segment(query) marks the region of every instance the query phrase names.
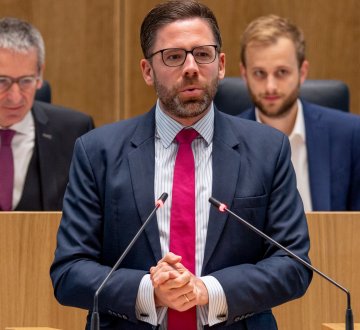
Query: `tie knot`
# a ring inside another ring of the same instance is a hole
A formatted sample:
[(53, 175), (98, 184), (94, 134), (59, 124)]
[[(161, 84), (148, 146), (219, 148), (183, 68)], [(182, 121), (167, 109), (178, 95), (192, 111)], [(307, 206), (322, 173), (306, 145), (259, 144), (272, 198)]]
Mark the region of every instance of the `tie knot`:
[(199, 134), (197, 131), (191, 128), (189, 129), (184, 129), (179, 132), (176, 136), (176, 141), (180, 144), (191, 144), (192, 142)]
[(12, 139), (15, 134), (15, 131), (13, 130), (8, 129), (4, 130), (0, 130), (1, 144), (2, 145), (6, 146), (10, 146)]

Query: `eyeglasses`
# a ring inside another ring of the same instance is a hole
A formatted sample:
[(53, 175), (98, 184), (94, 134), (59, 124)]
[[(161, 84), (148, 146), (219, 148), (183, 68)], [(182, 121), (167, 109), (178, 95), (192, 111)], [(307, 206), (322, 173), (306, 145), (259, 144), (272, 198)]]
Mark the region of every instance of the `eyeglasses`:
[(189, 53), (193, 56), (196, 63), (201, 64), (209, 64), (215, 61), (218, 47), (217, 45), (204, 45), (202, 46), (195, 47), (191, 50), (187, 50), (180, 48), (169, 48), (160, 50), (150, 55), (148, 59), (152, 58), (155, 54), (161, 53), (163, 63), (167, 66), (171, 67), (175, 67), (183, 65)]
[(13, 78), (8, 76), (0, 76), (0, 93), (2, 93), (8, 91), (14, 83), (17, 83), (19, 87), (22, 91), (26, 91), (31, 89), (36, 86), (36, 82), (41, 79), (39, 77), (29, 76), (22, 76), (17, 78)]

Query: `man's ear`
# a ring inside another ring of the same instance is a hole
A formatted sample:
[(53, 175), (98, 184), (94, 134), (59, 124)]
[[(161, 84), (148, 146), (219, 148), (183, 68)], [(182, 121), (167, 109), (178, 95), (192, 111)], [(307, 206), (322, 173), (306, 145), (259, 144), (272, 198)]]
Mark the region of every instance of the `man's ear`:
[(150, 60), (142, 59), (140, 62), (140, 66), (144, 80), (147, 85), (152, 86), (154, 83), (154, 76), (153, 69), (149, 61)]
[(218, 76), (219, 80), (223, 79), (225, 76), (225, 62), (226, 64), (225, 57), (225, 53), (220, 53), (219, 56), (219, 71)]
[(246, 68), (242, 62), (240, 62), (239, 66), (240, 70), (240, 74), (242, 78), (243, 78), (246, 83), (247, 81), (247, 75)]
[(308, 75), (309, 66), (309, 62), (306, 60), (304, 60), (300, 68), (300, 83), (302, 84), (306, 79)]
[(37, 82), (36, 88), (39, 89), (42, 87), (43, 83), (43, 75), (45, 68), (45, 64), (43, 64), (40, 69), (39, 72), (39, 78), (40, 78)]

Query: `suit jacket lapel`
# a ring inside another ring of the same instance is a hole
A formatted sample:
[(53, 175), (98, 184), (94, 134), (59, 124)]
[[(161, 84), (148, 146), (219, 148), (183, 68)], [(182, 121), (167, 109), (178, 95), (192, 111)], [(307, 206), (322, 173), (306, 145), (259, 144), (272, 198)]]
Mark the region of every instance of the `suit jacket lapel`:
[[(154, 109), (142, 118), (131, 141), (135, 148), (129, 155), (129, 165), (134, 193), (134, 195), (137, 206), (142, 222), (146, 220), (150, 213), (155, 208), (155, 199), (160, 196), (154, 196), (155, 144), (154, 145), (155, 123)], [(161, 257), (161, 250), (158, 226), (157, 225), (156, 215), (150, 221), (144, 230), (154, 253), (155, 260), (159, 260)]]
[(309, 169), (310, 187), (312, 202), (312, 206), (314, 210), (322, 210), (320, 211), (330, 210), (331, 206), (330, 183), (330, 146), (328, 129), (321, 121), (322, 114), (306, 102), (302, 102), (304, 115), (306, 134), (306, 140), (308, 159)]
[[(215, 110), (215, 128), (214, 132), (212, 156), (213, 172), (213, 179), (212, 196), (230, 207), (235, 193), (236, 184), (237, 184), (241, 158), (240, 154), (233, 149), (239, 144), (239, 140), (235, 137), (233, 133), (229, 128), (227, 120), (224, 115)], [(204, 258), (203, 268), (203, 272), (215, 248), (220, 237), (228, 217), (228, 213), (223, 213), (211, 206), (210, 211)]]
[(43, 209), (48, 209), (57, 201), (50, 201), (51, 196), (58, 196), (58, 184), (56, 179), (56, 175), (51, 176), (50, 173), (53, 173), (57, 165), (55, 157), (52, 157), (52, 150), (56, 149), (56, 138), (49, 129), (48, 124), (49, 120), (45, 112), (35, 103), (32, 110), (35, 124), (35, 141), (38, 152), (38, 158), (40, 170), (40, 180)]
[[(154, 110), (145, 115), (139, 124), (134, 136), (131, 140), (135, 148), (129, 155), (129, 164), (133, 186), (135, 199), (141, 219), (145, 221), (150, 212), (154, 207), (154, 200), (159, 196), (154, 196), (154, 190), (155, 148), (154, 143), (155, 125)], [(217, 199), (229, 205), (233, 199), (235, 191), (241, 160), (241, 155), (233, 149), (239, 144), (239, 140), (229, 128), (225, 115), (215, 111), (215, 128), (214, 132), (212, 161), (213, 165), (213, 179), (212, 196)], [(227, 213), (221, 213), (212, 206), (210, 212), (203, 267), (204, 269), (212, 254), (220, 237), (228, 217)], [(148, 238), (156, 260), (161, 259), (161, 249), (156, 216), (150, 221), (145, 229), (145, 233)]]

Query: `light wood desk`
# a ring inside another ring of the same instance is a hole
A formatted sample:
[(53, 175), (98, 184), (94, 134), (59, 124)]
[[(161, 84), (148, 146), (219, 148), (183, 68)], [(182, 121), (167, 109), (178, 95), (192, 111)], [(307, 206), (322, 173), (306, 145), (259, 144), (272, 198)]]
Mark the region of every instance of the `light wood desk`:
[[(53, 259), (56, 242), (56, 235), (61, 215), (59, 212), (42, 213), (16, 212), (0, 212), (0, 316), (0, 329), (31, 326), (46, 327), (68, 330), (84, 330), (87, 311), (59, 305), (54, 296), (49, 274), (49, 269)], [(354, 318), (360, 317), (360, 212), (355, 213), (311, 213), (307, 215), (311, 242), (310, 256), (313, 265), (350, 290), (352, 297)], [(274, 313), (278, 322), (279, 330), (322, 330), (322, 324), (341, 323), (345, 322), (346, 295), (315, 273), (313, 280), (305, 297), (274, 308)]]
[(74, 308), (61, 306), (55, 299), (49, 273), (50, 266), (53, 260), (56, 243), (56, 236), (61, 216), (61, 212), (0, 212), (0, 307), (0, 330), (7, 328), (28, 327), (47, 327), (68, 330), (81, 330), (85, 329), (86, 311)]
[(4, 330), (62, 330), (60, 329), (51, 328), (45, 327), (8, 327)]
[[(322, 330), (345, 330), (345, 324), (343, 323), (324, 323), (322, 326)], [(355, 323), (354, 326), (354, 330), (360, 330), (360, 325), (359, 323)]]
[[(310, 256), (312, 265), (330, 277), (350, 291), (354, 321), (359, 321), (360, 313), (360, 246), (359, 242), (360, 232), (360, 212), (349, 212), (345, 213), (339, 212), (315, 212), (307, 214), (311, 244)], [(305, 296), (277, 307), (273, 309), (280, 330), (320, 330), (323, 323), (344, 323), (347, 304), (345, 293), (314, 272), (312, 282)]]

